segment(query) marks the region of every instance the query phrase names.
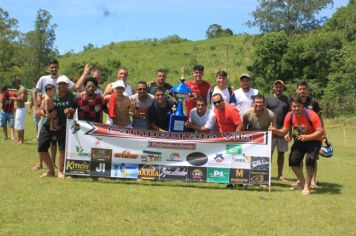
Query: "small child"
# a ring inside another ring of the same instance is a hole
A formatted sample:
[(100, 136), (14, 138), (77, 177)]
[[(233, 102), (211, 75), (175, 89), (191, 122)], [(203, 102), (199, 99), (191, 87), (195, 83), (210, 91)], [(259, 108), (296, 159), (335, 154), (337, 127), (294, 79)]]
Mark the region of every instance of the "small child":
[[(45, 86), (45, 90), (46, 94), (42, 96), (44, 97), (43, 98), (41, 106), (44, 110), (46, 115), (46, 117), (52, 112), (54, 111), (54, 106), (53, 97), (54, 97), (56, 93), (56, 89), (54, 85), (50, 84), (49, 84)], [(58, 128), (57, 123), (57, 119), (55, 116), (54, 118), (50, 118), (49, 125), (50, 123), (50, 130), (52, 131), (56, 131)]]

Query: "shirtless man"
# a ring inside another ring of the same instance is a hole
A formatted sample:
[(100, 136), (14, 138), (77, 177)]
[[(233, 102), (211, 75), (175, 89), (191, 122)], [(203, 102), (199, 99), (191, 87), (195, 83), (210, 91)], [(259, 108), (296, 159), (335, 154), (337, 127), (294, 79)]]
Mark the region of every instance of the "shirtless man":
[(15, 124), (15, 129), (17, 130), (18, 134), (17, 143), (19, 144), (23, 144), (24, 142), (25, 115), (26, 113), (25, 103), (27, 100), (27, 89), (22, 85), (20, 80), (19, 79), (15, 79), (12, 83), (14, 87), (18, 90), (16, 99), (16, 103)]

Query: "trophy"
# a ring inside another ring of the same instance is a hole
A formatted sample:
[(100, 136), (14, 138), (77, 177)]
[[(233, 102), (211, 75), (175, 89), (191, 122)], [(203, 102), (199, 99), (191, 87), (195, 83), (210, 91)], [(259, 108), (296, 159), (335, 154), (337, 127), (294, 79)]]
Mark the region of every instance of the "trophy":
[(183, 109), (183, 102), (185, 97), (192, 92), (190, 88), (186, 86), (184, 77), (184, 68), (181, 68), (180, 72), (181, 71), (182, 75), (179, 83), (172, 88), (171, 87), (171, 91), (177, 102), (177, 108), (173, 107), (173, 112), (170, 116), (169, 128), (169, 132), (186, 132), (187, 128), (185, 127), (185, 123), (187, 120), (187, 116), (184, 114)]

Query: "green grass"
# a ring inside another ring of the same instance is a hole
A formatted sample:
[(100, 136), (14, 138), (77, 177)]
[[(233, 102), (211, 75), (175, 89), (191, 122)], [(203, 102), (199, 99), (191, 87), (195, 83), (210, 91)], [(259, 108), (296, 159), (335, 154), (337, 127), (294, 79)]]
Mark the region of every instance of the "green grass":
[[(328, 135), (335, 148), (335, 155), (330, 159), (320, 159), (319, 164), (319, 177), (321, 188), (307, 197), (301, 196), (300, 192), (289, 191), (289, 186), (294, 177), (290, 169), (285, 167), (285, 175), (292, 180), (285, 184), (274, 180), (271, 192), (254, 187), (228, 191), (223, 184), (200, 184), (177, 182), (156, 182), (146, 181), (142, 183), (120, 180), (102, 180), (94, 181), (88, 178), (73, 178), (62, 181), (55, 178), (38, 178), (43, 171), (35, 171), (31, 169), (37, 160), (35, 133), (32, 121), (27, 115), (26, 145), (19, 145), (3, 140), (3, 133), (0, 134), (1, 163), (0, 168), (0, 235), (160, 235), (284, 235), (354, 235), (356, 195), (355, 177), (356, 161), (355, 141), (356, 126), (346, 126), (344, 139), (343, 125), (327, 121)], [(273, 176), (275, 176), (276, 163), (273, 162)]]

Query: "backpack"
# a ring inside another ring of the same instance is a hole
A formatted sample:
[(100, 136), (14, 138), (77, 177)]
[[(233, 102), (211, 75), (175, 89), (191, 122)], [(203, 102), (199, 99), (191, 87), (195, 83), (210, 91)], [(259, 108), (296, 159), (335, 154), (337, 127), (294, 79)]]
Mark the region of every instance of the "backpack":
[[(309, 109), (303, 108), (306, 116), (307, 122), (308, 120), (309, 125), (313, 127), (313, 125), (310, 118), (308, 110)], [(290, 116), (289, 120), (290, 126), (292, 126), (293, 114), (294, 116), (293, 110), (290, 114)]]
[[(236, 103), (236, 99), (233, 91), (231, 87), (227, 87), (230, 97), (230, 99), (229, 103)], [(209, 96), (209, 101), (211, 101), (214, 88), (210, 88), (208, 92)]]

